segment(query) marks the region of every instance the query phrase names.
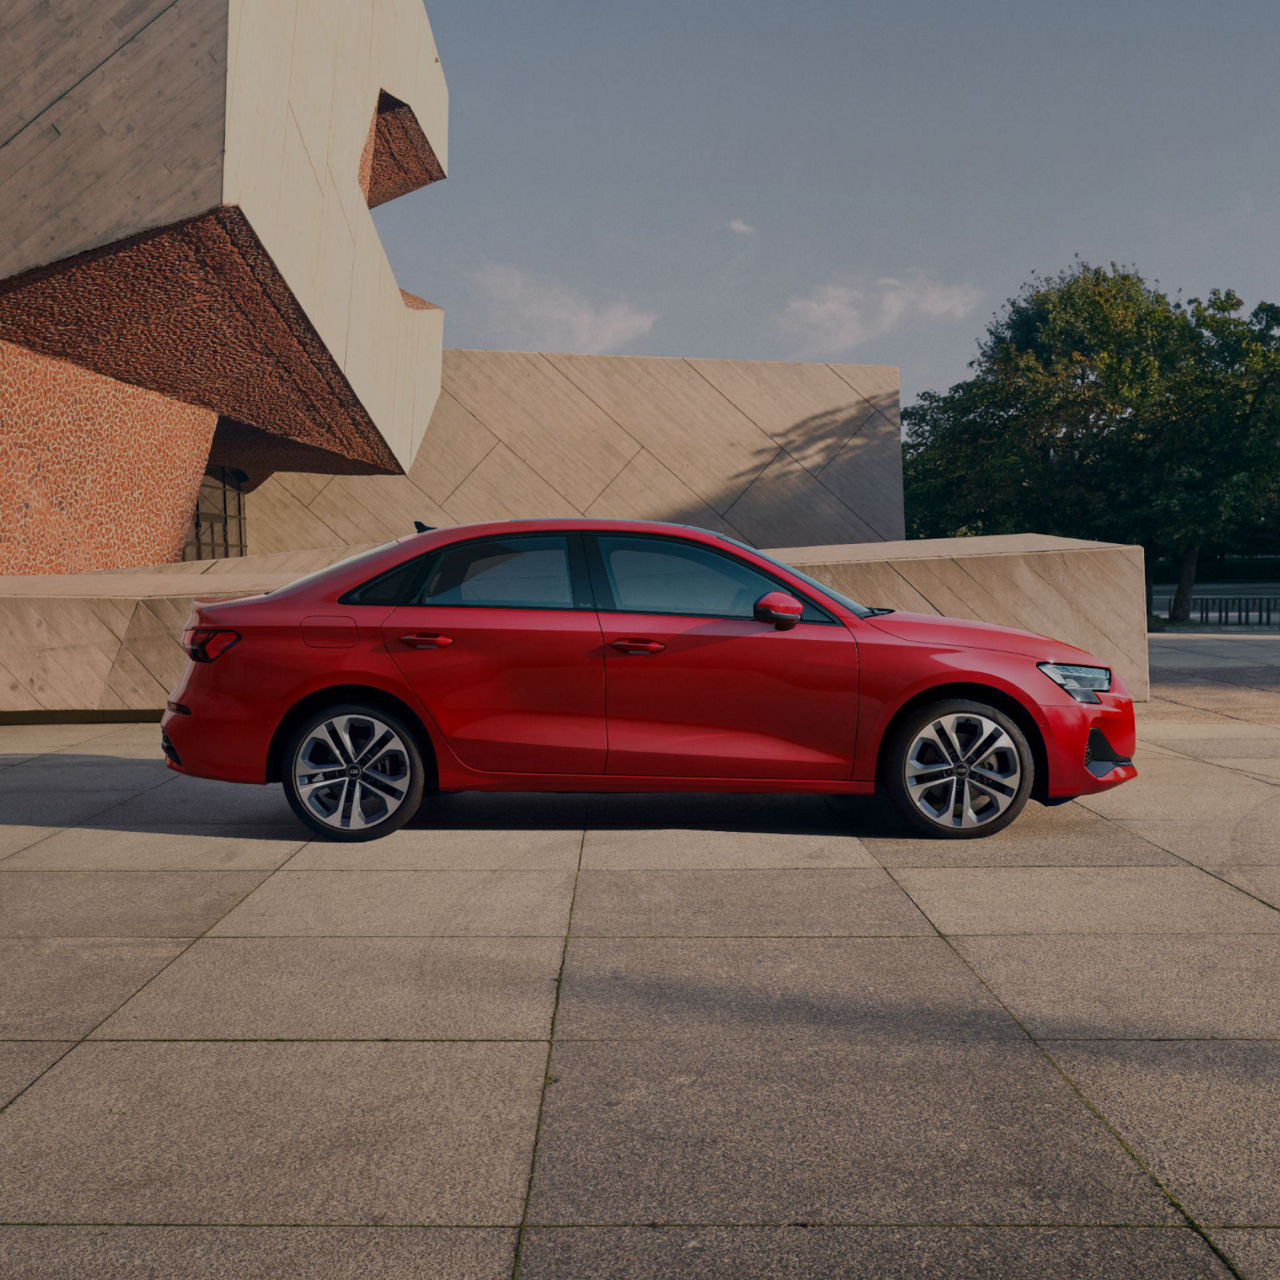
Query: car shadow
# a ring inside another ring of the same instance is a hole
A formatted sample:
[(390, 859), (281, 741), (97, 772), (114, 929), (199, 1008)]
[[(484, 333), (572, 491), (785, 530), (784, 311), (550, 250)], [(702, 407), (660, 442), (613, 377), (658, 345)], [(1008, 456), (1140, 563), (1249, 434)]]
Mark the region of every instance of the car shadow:
[[(75, 828), (184, 834), (206, 826), (229, 836), (283, 841), (309, 837), (311, 832), (295, 819), (278, 785), (263, 787), (190, 778), (167, 769), (161, 760), (90, 754), (61, 753), (30, 756), (0, 755), (0, 849), (8, 828)], [(622, 793), (476, 792), (429, 794), (406, 829), (559, 830), (587, 828), (621, 830), (701, 829), (760, 834), (905, 838), (912, 834), (890, 809), (871, 797), (767, 793)]]

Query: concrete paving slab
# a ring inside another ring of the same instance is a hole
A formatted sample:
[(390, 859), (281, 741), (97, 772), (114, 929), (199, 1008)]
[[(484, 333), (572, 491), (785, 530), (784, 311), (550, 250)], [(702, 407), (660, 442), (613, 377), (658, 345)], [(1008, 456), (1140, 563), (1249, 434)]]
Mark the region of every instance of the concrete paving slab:
[(556, 1029), (557, 1042), (576, 1039), (720, 1039), (737, 1036), (757, 1044), (764, 1036), (836, 1046), (887, 1037), (897, 1040), (1020, 1039), (1023, 1035), (942, 938), (614, 939), (573, 937), (568, 947)]
[(1280, 1131), (1280, 1044), (1272, 1041), (1080, 1041), (1048, 1043), (1047, 1050), (1138, 1156), (1198, 1221), (1208, 1226), (1273, 1225), (1280, 1221)]
[(1168, 819), (1114, 819), (1113, 823), (1181, 858), (1203, 867), (1263, 866), (1280, 864), (1280, 796), (1262, 804), (1242, 818), (1222, 820), (1206, 819), (1183, 821), (1175, 817)]
[[(1158, 743), (1184, 754), (1198, 756), (1231, 748), (1234, 743), (1248, 742), (1251, 746), (1280, 743), (1280, 728), (1222, 720), (1212, 724), (1168, 723), (1162, 722), (1148, 727), (1145, 721), (1145, 709), (1138, 709), (1140, 743)], [(1276, 651), (1280, 655), (1280, 644)]]
[(1189, 685), (1174, 685), (1170, 696), (1178, 700), (1227, 717), (1258, 724), (1280, 726), (1280, 694), (1244, 685), (1197, 683)]
[(819, 936), (914, 935), (931, 933), (932, 929), (888, 875), (881, 870), (849, 869), (843, 870), (660, 871), (646, 872), (585, 870), (580, 873), (573, 925), (575, 936)]
[(1138, 743), (1134, 755), (1134, 762), (1138, 765), (1140, 773), (1145, 762), (1152, 759), (1171, 759), (1184, 758), (1181, 753), (1170, 748), (1156, 745), (1152, 740), (1148, 739)]
[(1253, 1228), (1249, 1229), (1216, 1229), (1208, 1233), (1215, 1245), (1224, 1252), (1244, 1280), (1280, 1280), (1280, 1229)]
[(951, 867), (1177, 865), (1179, 859), (1148, 841), (1138, 831), (1127, 830), (1074, 803), (1048, 809), (1032, 805), (1011, 827), (993, 836), (970, 840), (911, 838), (867, 839), (867, 848), (885, 867)]
[(176, 826), (161, 828), (122, 830), (75, 828), (54, 834), (0, 862), (0, 873), (22, 870), (134, 871), (141, 870), (195, 871), (274, 870), (304, 847), (305, 841), (281, 826), (247, 827), (232, 831), (221, 825)]
[(567, 925), (574, 876), (568, 872), (340, 871), (281, 871), (212, 931), (215, 936), (512, 936), (516, 935), (563, 936)]
[(1067, 868), (902, 869), (894, 874), (931, 922), (944, 934), (1266, 933), (1280, 931), (1280, 914), (1194, 867)]
[(511, 1273), (516, 1233), (513, 1229), (451, 1228), (95, 1226), (0, 1226), (0, 1271), (11, 1280), (59, 1280), (66, 1276), (109, 1277), (113, 1280), (308, 1280), (364, 1280), (368, 1277), (444, 1277), (448, 1280), (507, 1280)]
[[(1154, 726), (1143, 731), (1163, 744), (1164, 749), (1182, 756), (1233, 767), (1229, 762), (1240, 757), (1273, 761), (1280, 759), (1280, 730), (1265, 730), (1258, 726), (1235, 725), (1191, 726), (1182, 725)], [(1207, 733), (1208, 729), (1217, 730), (1221, 728), (1229, 729), (1227, 733)]]
[(1209, 936), (1188, 934), (1169, 936), (1083, 936), (955, 938), (955, 947), (1035, 1038), (1280, 1038), (1280, 935)]
[(42, 789), (26, 787), (6, 793), (0, 803), (0, 841), (12, 827), (46, 827), (45, 834), (81, 823), (118, 805), (122, 798), (134, 794), (131, 788), (105, 792), (80, 791), (72, 785)]
[(586, 795), (556, 793), (461, 792), (430, 795), (425, 797), (421, 808), (405, 829), (409, 831), (484, 830), (507, 832), (528, 831), (582, 830), (587, 801)]
[(54, 826), (16, 825), (0, 825), (0, 866), (3, 860), (12, 854), (21, 851), (58, 832), (61, 828)]
[(1273, 755), (1268, 753), (1259, 755), (1214, 757), (1213, 763), (1233, 771), (1269, 781), (1280, 782), (1280, 754)]
[(0, 1219), (11, 1222), (513, 1225), (520, 1220), (545, 1059), (545, 1045), (530, 1043), (85, 1043), (76, 1048), (0, 1115)]
[(174, 939), (60, 937), (56, 938), (0, 938), (0, 1038), (27, 1039), (76, 1039), (86, 1034), (182, 952), (188, 942)]
[(55, 753), (72, 755), (93, 754), (110, 756), (122, 759), (135, 759), (164, 760), (160, 742), (160, 728), (157, 722), (111, 724), (96, 727), (99, 731), (94, 733), (89, 739), (55, 748)]
[(586, 796), (585, 825), (594, 830), (618, 829), (627, 830), (699, 829), (774, 834), (841, 836), (861, 834), (849, 825), (847, 813), (838, 800), (822, 795), (679, 793), (635, 794), (617, 793)]
[(1166, 1200), (1034, 1046), (1025, 1041), (940, 1043), (883, 1037), (830, 1049), (767, 1043), (754, 1053), (737, 1040), (706, 1043), (619, 1041), (557, 1043), (553, 1051), (533, 1182), (530, 1220), (532, 1224), (791, 1222), (1173, 1223), (1176, 1216)]
[(184, 824), (245, 824), (283, 823), (300, 831), (308, 831), (292, 813), (279, 786), (229, 783), (187, 777), (170, 771), (169, 781), (124, 801), (100, 816), (109, 826), (118, 827), (138, 825), (153, 826), (176, 822)]
[(1217, 725), (1241, 723), (1238, 718), (1224, 716), (1166, 696), (1157, 696), (1154, 691), (1157, 687), (1163, 694), (1173, 692), (1164, 685), (1154, 685), (1152, 698), (1141, 706), (1139, 724), (1143, 732), (1148, 725), (1176, 722), (1180, 724)]
[(603, 870), (762, 869), (863, 867), (875, 869), (879, 865), (862, 841), (850, 835), (800, 834), (730, 831), (714, 829), (607, 829), (586, 831), (582, 851), (582, 868)]
[(100, 1038), (219, 1039), (548, 1039), (563, 946), (560, 938), (213, 938), (198, 941), (174, 964), (123, 1007), (94, 1034)]
[(18, 872), (6, 873), (0, 883), (0, 937), (189, 938), (200, 935), (266, 878), (262, 873), (236, 872)]
[(526, 1233), (521, 1258), (521, 1280), (565, 1280), (569, 1277), (607, 1277), (614, 1280), (829, 1280), (873, 1276), (880, 1280), (990, 1280), (994, 1277), (1034, 1277), (1038, 1280), (1082, 1280), (1090, 1276), (1112, 1280), (1210, 1280), (1231, 1275), (1200, 1236), (1187, 1228), (873, 1227), (780, 1226), (712, 1227), (621, 1227), (533, 1228)]
[(1259, 866), (1257, 867), (1238, 867), (1221, 869), (1220, 873), (1224, 878), (1242, 889), (1276, 908), (1280, 910), (1280, 866)]
[[(4, 1106), (72, 1047), (73, 1042), (46, 1040), (0, 1041), (0, 1107)], [(0, 1264), (0, 1274), (10, 1275)], [(3, 1250), (0, 1248), (0, 1263), (3, 1263)]]
[(424, 797), (422, 807), (407, 827), (408, 831), (560, 831), (582, 831), (589, 796), (552, 791), (454, 791)]
[[(11, 754), (31, 756), (66, 749), (75, 749), (79, 745), (112, 733), (120, 726), (97, 723), (70, 723), (62, 724), (37, 723), (33, 724), (13, 724), (0, 726), (0, 760)], [(152, 730), (158, 752), (158, 726), (153, 725)]]
[[(60, 784), (78, 792), (138, 792), (168, 782), (173, 775), (161, 761), (122, 759), (108, 756), (86, 755), (69, 756), (41, 755), (0, 771), (0, 806), (4, 806), (13, 795), (33, 789), (56, 789)], [(105, 807), (110, 798), (104, 798), (100, 803)]]
[(582, 835), (578, 827), (547, 831), (450, 828), (436, 830), (408, 827), (374, 841), (355, 845), (318, 839), (308, 844), (290, 864), (290, 870), (457, 870), (574, 871), (578, 864)]
[(1194, 760), (1159, 759), (1151, 761), (1136, 779), (1106, 792), (1079, 798), (1078, 804), (1104, 817), (1131, 819), (1166, 819), (1175, 814), (1183, 820), (1205, 819), (1235, 822), (1244, 819), (1260, 807), (1274, 800), (1276, 792), (1271, 784), (1221, 767)]
[(1158, 669), (1194, 662), (1215, 666), (1274, 662), (1276, 653), (1280, 651), (1280, 638), (1273, 633), (1259, 633), (1239, 631), (1190, 631), (1151, 634), (1148, 639), (1153, 665)]

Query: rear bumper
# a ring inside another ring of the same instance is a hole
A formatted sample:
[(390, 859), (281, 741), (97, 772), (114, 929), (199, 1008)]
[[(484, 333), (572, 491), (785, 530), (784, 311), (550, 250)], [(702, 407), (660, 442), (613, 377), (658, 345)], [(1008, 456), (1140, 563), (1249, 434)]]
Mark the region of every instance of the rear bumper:
[(216, 713), (204, 713), (197, 705), (186, 714), (167, 711), (160, 721), (161, 742), (168, 768), (187, 775), (218, 780), (261, 784), (265, 782), (267, 757), (271, 736), (271, 727), (261, 715), (238, 711), (233, 707), (220, 707)]
[(1049, 723), (1046, 745), (1049, 767), (1048, 796), (1055, 799), (1098, 793), (1126, 782), (1138, 775), (1132, 760), (1136, 745), (1136, 730), (1132, 701), (1121, 687), (1101, 696), (1097, 704), (1075, 702), (1043, 705), (1042, 710)]

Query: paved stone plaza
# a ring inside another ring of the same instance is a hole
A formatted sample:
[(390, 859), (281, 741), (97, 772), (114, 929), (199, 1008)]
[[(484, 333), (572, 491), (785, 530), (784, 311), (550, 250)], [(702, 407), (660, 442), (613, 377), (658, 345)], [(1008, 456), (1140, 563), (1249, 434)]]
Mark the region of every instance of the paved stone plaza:
[(548, 1278), (1122, 1277), (1280, 1277), (1280, 635), (1153, 636), (1154, 700), (1140, 709), (1140, 780), (1114, 793), (1049, 810), (1032, 805), (1012, 830), (989, 840), (949, 843), (908, 838), (868, 802), (799, 797), (451, 797), (430, 801), (416, 826), (370, 846), (310, 842), (276, 789), (241, 788), (180, 778), (161, 766), (154, 724), (0, 727), (0, 1102), (0, 1275), (18, 1277), (349, 1277)]

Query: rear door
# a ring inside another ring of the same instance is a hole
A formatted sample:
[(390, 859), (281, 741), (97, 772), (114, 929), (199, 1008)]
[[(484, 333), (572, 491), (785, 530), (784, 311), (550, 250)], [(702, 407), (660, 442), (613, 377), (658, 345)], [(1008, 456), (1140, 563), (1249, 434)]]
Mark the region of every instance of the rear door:
[(410, 603), (395, 608), (382, 624), (383, 639), (403, 675), (423, 702), (461, 762), (485, 772), (595, 774), (604, 772), (606, 748), (602, 642), (578, 534), (539, 533), (485, 538), (452, 545), (431, 555)]
[(856, 641), (843, 624), (809, 601), (800, 624), (786, 631), (753, 619), (754, 602), (770, 590), (793, 590), (730, 553), (667, 536), (600, 534), (588, 540), (604, 641), (609, 741), (607, 773), (634, 776), (839, 780), (851, 778), (857, 719), (858, 673)]

